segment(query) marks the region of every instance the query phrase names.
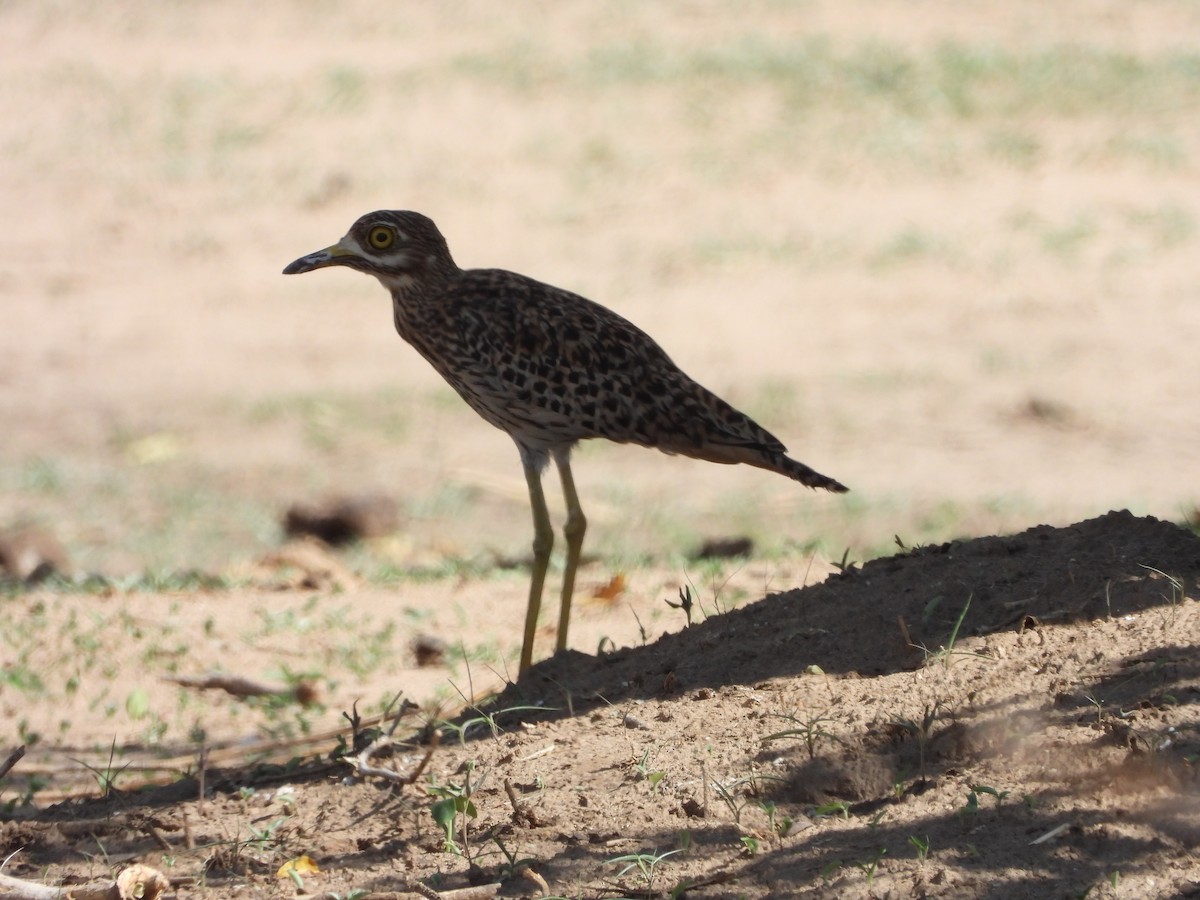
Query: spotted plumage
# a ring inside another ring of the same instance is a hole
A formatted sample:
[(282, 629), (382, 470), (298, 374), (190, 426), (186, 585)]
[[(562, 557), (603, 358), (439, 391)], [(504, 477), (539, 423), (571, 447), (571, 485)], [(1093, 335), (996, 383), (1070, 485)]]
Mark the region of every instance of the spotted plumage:
[(552, 455), (559, 469), (568, 506), (567, 553), (558, 637), (559, 649), (565, 646), (571, 595), (585, 524), (571, 477), (568, 454), (575, 443), (592, 437), (636, 444), (719, 463), (744, 463), (777, 472), (811, 487), (842, 493), (846, 487), (787, 456), (785, 446), (765, 429), (683, 373), (651, 337), (617, 313), (575, 294), (505, 270), (462, 270), (454, 262), (444, 238), (430, 219), (412, 211), (376, 211), (360, 218), (338, 244), (295, 261), (283, 270), (287, 275), (340, 264), (375, 276), (391, 293), (395, 328), (485, 420), (509, 434), (518, 445), (529, 486), (535, 526), (534, 569), (520, 670), (530, 666), (533, 634), (553, 536), (540, 485), (541, 474)]

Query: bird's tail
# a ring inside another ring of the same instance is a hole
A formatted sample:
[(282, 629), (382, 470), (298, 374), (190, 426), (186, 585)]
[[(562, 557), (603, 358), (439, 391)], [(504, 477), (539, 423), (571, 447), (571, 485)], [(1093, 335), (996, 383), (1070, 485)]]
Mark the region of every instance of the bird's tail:
[(783, 454), (769, 454), (760, 465), (765, 468), (775, 471), (814, 489), (822, 489), (837, 493), (847, 493), (848, 488), (836, 480), (820, 473), (809, 467)]

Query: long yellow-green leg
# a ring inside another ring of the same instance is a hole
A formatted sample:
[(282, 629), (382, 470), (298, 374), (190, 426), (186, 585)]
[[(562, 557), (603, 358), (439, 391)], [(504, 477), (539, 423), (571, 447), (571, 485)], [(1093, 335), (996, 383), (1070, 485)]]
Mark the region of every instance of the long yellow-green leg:
[(567, 513), (567, 519), (563, 529), (566, 542), (566, 554), (561, 595), (559, 624), (556, 647), (558, 651), (564, 650), (567, 644), (571, 603), (577, 569), (587, 525), (577, 494), (569, 461), (570, 447), (553, 451), (554, 457), (561, 479)]
[(531, 667), (534, 642), (546, 573), (554, 540), (554, 536), (541, 482), (541, 473), (544, 466), (544, 456), (539, 460), (522, 450), (521, 457), (528, 486), (534, 527), (533, 558), (529, 597), (519, 669), (519, 673), (523, 674)]

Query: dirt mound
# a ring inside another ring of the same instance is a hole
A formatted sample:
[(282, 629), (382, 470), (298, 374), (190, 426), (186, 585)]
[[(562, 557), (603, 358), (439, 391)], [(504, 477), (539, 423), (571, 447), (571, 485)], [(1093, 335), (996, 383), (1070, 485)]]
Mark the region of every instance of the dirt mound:
[(816, 586), (768, 596), (759, 602), (663, 637), (653, 645), (595, 658), (579, 654), (550, 660), (536, 668), (532, 679), (510, 688), (510, 695), (524, 697), (539, 678), (581, 696), (597, 695), (611, 701), (645, 694), (726, 685), (750, 685), (766, 679), (799, 675), (816, 667), (829, 674), (883, 675), (921, 667), (929, 654), (947, 647), (960, 615), (957, 638), (1096, 618), (1122, 616), (1181, 601), (1184, 585), (1194, 585), (1200, 572), (1200, 537), (1173, 524), (1120, 511), (1064, 528), (1041, 525), (1012, 536), (985, 537), (920, 548), (850, 568)]

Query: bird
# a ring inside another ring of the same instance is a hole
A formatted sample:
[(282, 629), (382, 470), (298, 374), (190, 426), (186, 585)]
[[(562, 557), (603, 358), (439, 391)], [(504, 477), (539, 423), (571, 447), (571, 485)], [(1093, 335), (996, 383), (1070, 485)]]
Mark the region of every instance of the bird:
[(414, 211), (380, 210), (361, 216), (337, 243), (294, 260), (282, 272), (294, 275), (337, 265), (374, 276), (391, 295), (394, 328), (484, 420), (508, 434), (516, 444), (527, 484), (533, 522), (533, 561), (518, 674), (530, 670), (541, 600), (555, 537), (541, 479), (552, 458), (558, 471), (566, 509), (563, 531), (566, 547), (555, 651), (565, 651), (574, 586), (587, 524), (571, 471), (570, 454), (578, 441), (601, 438), (723, 464), (746, 464), (780, 474), (809, 487), (841, 494), (847, 487), (786, 455), (786, 446), (759, 424), (685, 374), (652, 337), (618, 313), (570, 291), (503, 269), (462, 269), (454, 261), (445, 238), (430, 217)]

